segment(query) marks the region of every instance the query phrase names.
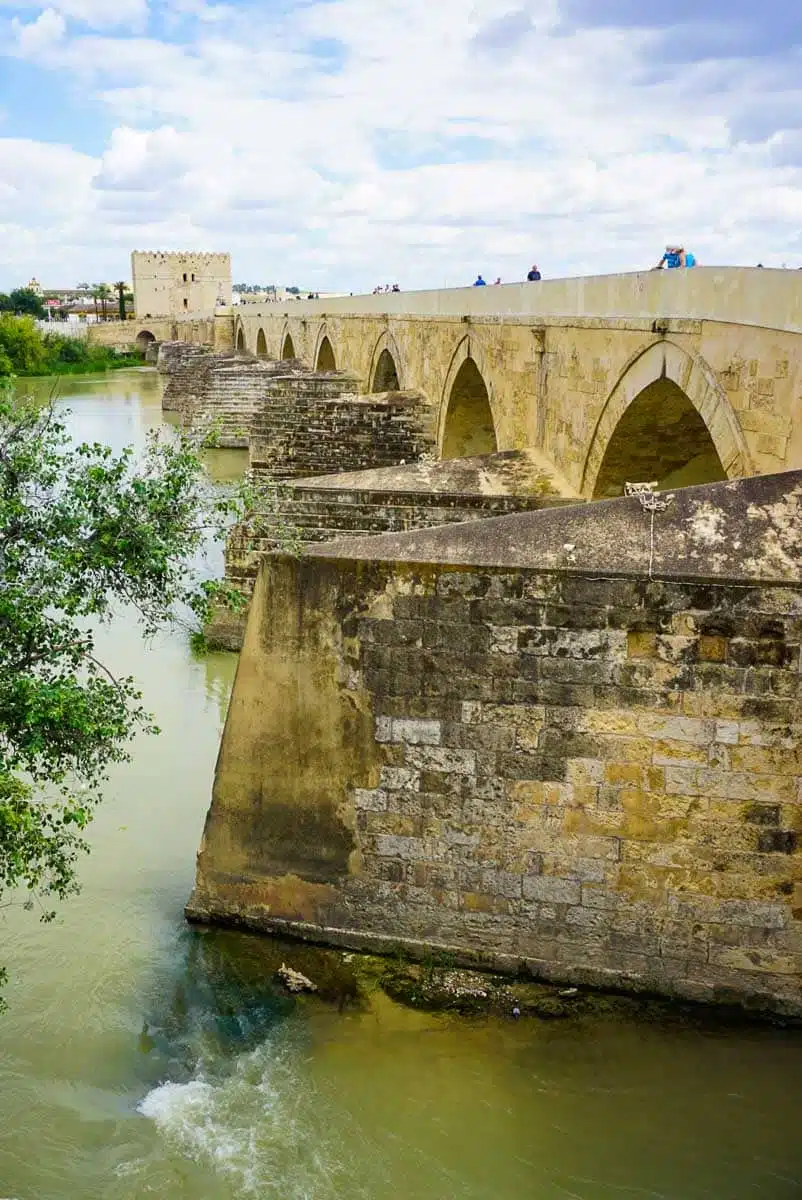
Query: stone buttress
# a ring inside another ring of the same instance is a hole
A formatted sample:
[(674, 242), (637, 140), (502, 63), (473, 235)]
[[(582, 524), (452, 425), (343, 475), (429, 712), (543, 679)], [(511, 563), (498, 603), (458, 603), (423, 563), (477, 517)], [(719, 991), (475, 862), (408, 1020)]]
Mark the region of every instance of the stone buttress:
[(561, 981), (639, 989), (802, 1016), (802, 801), (802, 674), (801, 472), (678, 490), (666, 508), (650, 513), (636, 497), (310, 547), (302, 558), (266, 557), (260, 571), (224, 735), (188, 916), (345, 945), (422, 954), (444, 948), (461, 960)]

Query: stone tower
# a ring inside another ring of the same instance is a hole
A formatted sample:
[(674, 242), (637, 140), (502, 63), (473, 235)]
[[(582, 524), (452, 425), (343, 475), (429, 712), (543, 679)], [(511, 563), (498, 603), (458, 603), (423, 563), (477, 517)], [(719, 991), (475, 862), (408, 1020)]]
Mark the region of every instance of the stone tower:
[(218, 305), (231, 305), (232, 282), (230, 253), (211, 253), (134, 251), (131, 256), (134, 299), (137, 318), (190, 315), (212, 315)]

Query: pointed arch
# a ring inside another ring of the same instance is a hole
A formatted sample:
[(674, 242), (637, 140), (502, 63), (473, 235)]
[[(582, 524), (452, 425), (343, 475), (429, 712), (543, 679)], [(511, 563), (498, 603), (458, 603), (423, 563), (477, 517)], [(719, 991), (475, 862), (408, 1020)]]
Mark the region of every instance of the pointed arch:
[(499, 449), (498, 422), (496, 418), (493, 392), (481, 346), (475, 338), (469, 335), (460, 341), (452, 357), (441, 398), (438, 426), (438, 445), (442, 459), (494, 453)]
[(263, 358), (267, 358), (267, 344), (264, 330), (260, 327), (257, 334), (256, 351), (257, 357)]
[(395, 362), (389, 350), (384, 348), (378, 358), (372, 381), (371, 392), (387, 392), (400, 390), (399, 381)]
[(292, 336), (288, 329), (283, 336), (281, 348), (281, 360), (295, 360), (297, 356)]
[(242, 325), (239, 325), (236, 332), (235, 343), (235, 348), (238, 353), (246, 353), (246, 343), (244, 331)]
[[(692, 355), (674, 342), (662, 339), (643, 349), (629, 361), (611, 392), (596, 425), (584, 467), (581, 494), (587, 497), (618, 494), (625, 474), (632, 481), (669, 481), (669, 486), (679, 486), (689, 478), (696, 482), (708, 482), (711, 477), (734, 478), (754, 474), (754, 467), (737, 417), (715, 376), (701, 356)], [(703, 477), (694, 478), (694, 470)]]
[(451, 459), (496, 453), (499, 447), (487, 387), (483, 377), (473, 358), (468, 356), (462, 362), (454, 377), (448, 396), (442, 433), (441, 454), (442, 459)]
[(373, 351), (368, 377), (368, 384), (370, 392), (379, 392), (405, 389), (406, 372), (398, 345), (389, 331), (384, 331), (378, 339)]
[(315, 370), (321, 372), (332, 372), (337, 370), (336, 362), (333, 348), (328, 334), (324, 333), (318, 344), (315, 360)]

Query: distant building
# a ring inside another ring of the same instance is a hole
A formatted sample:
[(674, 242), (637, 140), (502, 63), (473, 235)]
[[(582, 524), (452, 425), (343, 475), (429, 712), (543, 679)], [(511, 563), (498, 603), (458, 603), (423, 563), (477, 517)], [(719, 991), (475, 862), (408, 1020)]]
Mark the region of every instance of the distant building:
[(157, 252), (134, 251), (131, 256), (135, 313), (139, 319), (164, 316), (176, 317), (185, 314), (212, 314), (217, 306), (232, 304), (232, 280), (230, 255), (225, 253)]
[(27, 290), (32, 292), (39, 297), (41, 297), (43, 293), (42, 287), (34, 276), (27, 285)]

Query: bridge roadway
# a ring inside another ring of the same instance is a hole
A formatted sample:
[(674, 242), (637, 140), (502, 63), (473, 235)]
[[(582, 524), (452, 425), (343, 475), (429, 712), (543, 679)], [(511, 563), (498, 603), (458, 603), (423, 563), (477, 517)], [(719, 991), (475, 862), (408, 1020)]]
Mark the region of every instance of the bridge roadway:
[(363, 391), (419, 390), (438, 411), (438, 448), (443, 458), (530, 447), (546, 455), (565, 482), (565, 491), (589, 497), (618, 495), (626, 479), (654, 479), (666, 487), (765, 473), (802, 466), (802, 423), (798, 399), (802, 385), (802, 276), (793, 270), (703, 268), (557, 280), (534, 283), (246, 305), (183, 321), (149, 323), (152, 335), (209, 341), (268, 358), (296, 357), (316, 368), (344, 370), (354, 375)]

